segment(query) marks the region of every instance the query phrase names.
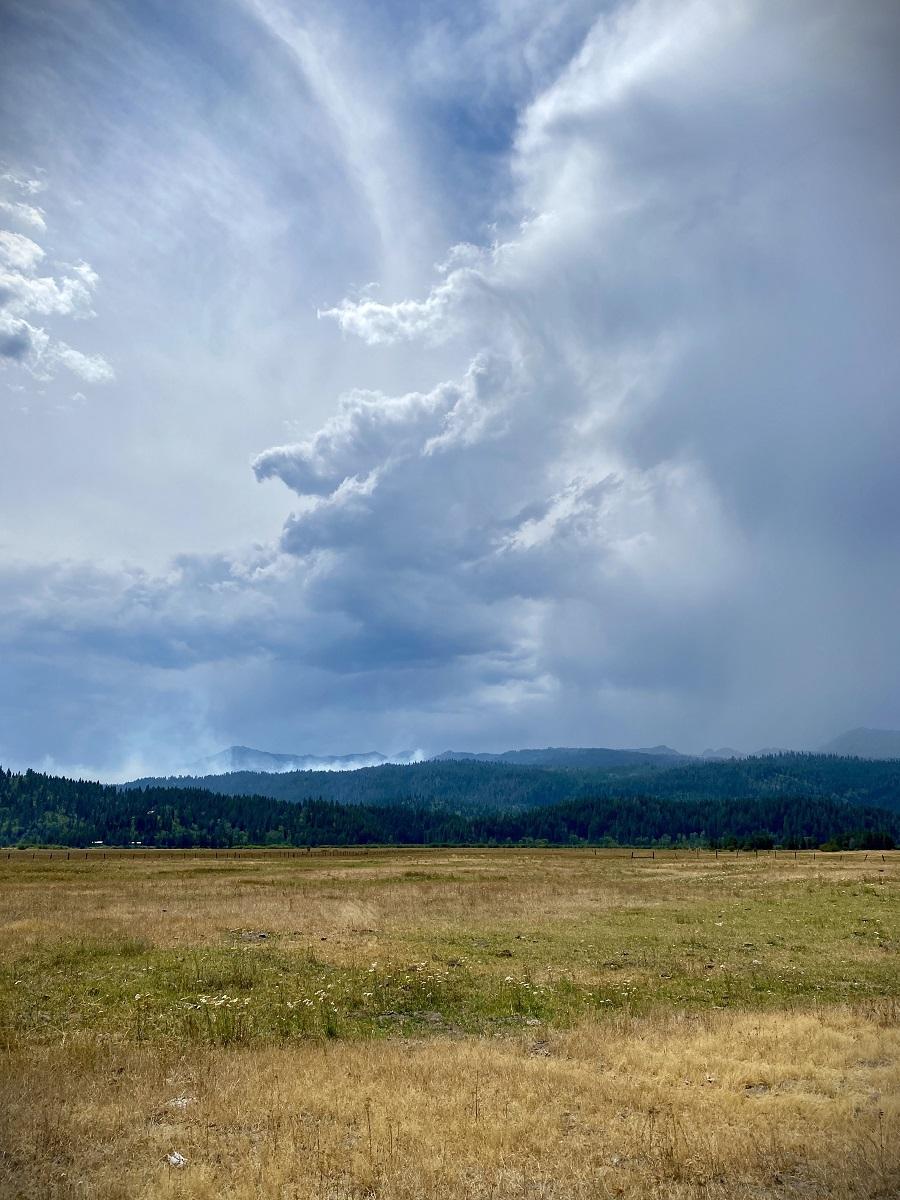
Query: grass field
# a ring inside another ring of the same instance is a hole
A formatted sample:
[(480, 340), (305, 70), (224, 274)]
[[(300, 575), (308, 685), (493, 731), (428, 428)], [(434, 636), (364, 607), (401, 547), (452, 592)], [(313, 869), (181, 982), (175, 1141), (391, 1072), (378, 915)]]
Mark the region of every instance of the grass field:
[(640, 857), (592, 851), (430, 850), (311, 855), (101, 854), (0, 857), (0, 1033), (4, 1050), (0, 1103), (0, 1194), (25, 1197), (453, 1197), (897, 1197), (900, 1186), (900, 854), (673, 856)]

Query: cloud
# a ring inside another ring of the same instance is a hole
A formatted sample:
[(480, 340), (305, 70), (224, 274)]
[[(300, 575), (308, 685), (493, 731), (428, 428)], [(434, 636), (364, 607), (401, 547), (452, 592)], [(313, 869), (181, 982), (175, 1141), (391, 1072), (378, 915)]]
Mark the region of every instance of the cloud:
[[(344, 12), (340, 7), (313, 4), (300, 7), (281, 0), (243, 0), (243, 6), (265, 33), (270, 47), (286, 59), (294, 74), (315, 101), (317, 122), (327, 128), (331, 152), (338, 155), (349, 191), (358, 198), (372, 252), (386, 280), (399, 286), (410, 277), (409, 258), (431, 239), (431, 226), (440, 216), (420, 200), (423, 188), (402, 115), (405, 99), (395, 77), (371, 66), (373, 49), (390, 54), (392, 49), (364, 7), (352, 6)], [(343, 34), (347, 25), (354, 27), (355, 37)]]
[(50, 374), (54, 374), (57, 366), (65, 367), (88, 383), (102, 383), (114, 381), (115, 376), (112, 366), (100, 355), (86, 355), (74, 349), (62, 341), (56, 343), (41, 357), (41, 369)]
[(26, 322), (13, 320), (0, 313), (0, 356), (20, 362), (33, 355), (34, 351), (32, 336), (33, 332)]
[(88, 263), (80, 262), (69, 267), (71, 273), (58, 278), (37, 275), (37, 270), (45, 256), (44, 250), (28, 237), (0, 229), (0, 288), (2, 292), (4, 309), (16, 316), (25, 316), (29, 314), (88, 317), (94, 315), (90, 307), (93, 292), (100, 280)]
[(0, 230), (0, 261), (5, 267), (20, 271), (32, 270), (44, 257), (44, 252), (41, 247), (25, 236), (10, 231)]
[[(101, 354), (86, 354), (55, 338), (26, 318), (60, 316), (81, 319), (93, 317), (92, 298), (100, 278), (88, 263), (61, 264), (67, 273), (58, 276), (38, 274), (47, 254), (43, 248), (25, 235), (0, 228), (0, 357), (20, 364), (37, 380), (45, 382), (53, 378), (59, 368), (66, 368), (89, 383), (104, 383), (115, 379), (114, 370)], [(4, 179), (26, 189), (37, 183), (5, 174)], [(5, 204), (0, 207), (14, 215), (22, 215), (20, 204)], [(31, 209), (40, 219), (31, 223), (44, 232), (46, 227), (42, 217)]]
[(42, 210), (34, 206), (19, 202), (0, 199), (0, 211), (7, 213), (10, 217), (35, 229), (40, 232), (46, 232), (47, 227)]
[(380, 393), (352, 392), (342, 399), (337, 413), (311, 440), (297, 445), (272, 448), (256, 458), (253, 465), (259, 479), (278, 477), (300, 496), (349, 495), (348, 483), (368, 479), (362, 490), (373, 490), (376, 485), (375, 472), (382, 476), (400, 467), (407, 461), (440, 452), (456, 442), (472, 442), (487, 437), (492, 423), (506, 406), (510, 381), (496, 377), (496, 367), (486, 356), (475, 359), (461, 382), (441, 384), (428, 394), (414, 393), (392, 399)]
[(460, 293), (464, 291), (466, 282), (477, 283), (480, 277), (474, 272), (470, 274), (457, 271), (433, 290), (424, 301), (403, 300), (388, 304), (369, 298), (358, 300), (345, 299), (339, 305), (319, 311), (318, 316), (335, 319), (343, 331), (361, 337), (368, 345), (391, 344), (399, 341), (423, 338), (433, 342), (450, 338), (458, 328), (457, 316), (460, 303)]
[(49, 277), (30, 277), (21, 272), (0, 272), (0, 287), (3, 291), (4, 305), (8, 311), (17, 316), (32, 314), (43, 316), (59, 315), (84, 317), (94, 315), (89, 307), (94, 285), (81, 275), (64, 277), (59, 280)]
[(7, 171), (0, 175), (0, 180), (26, 195), (34, 196), (46, 189), (46, 183), (42, 180), (35, 178), (31, 178), (21, 173), (13, 171)]
[[(513, 166), (525, 219), (503, 239), (478, 251), (462, 246), (424, 299), (348, 299), (322, 313), (372, 346), (453, 340), (471, 356), (467, 375), (412, 396), (353, 393), (320, 432), (303, 445), (268, 451), (255, 461), (260, 478), (276, 475), (301, 495), (318, 498), (288, 521), (282, 547), (301, 556), (329, 554), (319, 590), (364, 621), (352, 582), (363, 575), (377, 597), (443, 589), (466, 611), (477, 638), (446, 653), (482, 653), (494, 637), (497, 645), (608, 718), (608, 696), (643, 695), (647, 711), (660, 711), (679, 692), (687, 705), (746, 706), (748, 724), (764, 725), (765, 688), (747, 651), (771, 638), (771, 671), (782, 654), (796, 664), (830, 660), (820, 639), (841, 617), (815, 594), (825, 561), (833, 590), (853, 593), (843, 573), (865, 569), (854, 549), (822, 514), (845, 491), (841, 472), (848, 450), (885, 482), (866, 514), (890, 541), (894, 493), (882, 447), (900, 431), (884, 406), (884, 371), (898, 365), (881, 328), (864, 331), (845, 298), (847, 282), (867, 296), (865, 311), (884, 311), (889, 277), (873, 251), (872, 220), (885, 243), (897, 247), (886, 221), (889, 176), (874, 189), (863, 162), (877, 149), (852, 137), (865, 104), (849, 102), (856, 63), (873, 52), (879, 19), (850, 20), (841, 6), (781, 14), (768, 5), (640, 3), (599, 18), (573, 60), (521, 116)], [(764, 603), (791, 557), (795, 563), (791, 605), (805, 602), (821, 615), (815, 632), (785, 629)], [(384, 667), (403, 648), (400, 624), (379, 644)], [(847, 171), (841, 190), (824, 198), (836, 155)], [(785, 713), (804, 688), (778, 679)], [(887, 77), (872, 81), (867, 103), (881, 105)], [(820, 107), (789, 99), (800, 80)], [(820, 193), (814, 222), (797, 197)], [(435, 606), (435, 633), (446, 616)], [(826, 135), (821, 105), (832, 114)]]

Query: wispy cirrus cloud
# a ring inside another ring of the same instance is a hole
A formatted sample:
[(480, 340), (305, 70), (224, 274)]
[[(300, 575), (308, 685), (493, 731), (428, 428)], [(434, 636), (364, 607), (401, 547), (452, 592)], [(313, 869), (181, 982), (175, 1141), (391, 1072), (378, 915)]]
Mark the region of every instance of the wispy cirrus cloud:
[(31, 227), (41, 233), (46, 232), (47, 227), (42, 210), (32, 205), (26, 204), (20, 201), (15, 201), (0, 199), (0, 212), (4, 213), (14, 221)]

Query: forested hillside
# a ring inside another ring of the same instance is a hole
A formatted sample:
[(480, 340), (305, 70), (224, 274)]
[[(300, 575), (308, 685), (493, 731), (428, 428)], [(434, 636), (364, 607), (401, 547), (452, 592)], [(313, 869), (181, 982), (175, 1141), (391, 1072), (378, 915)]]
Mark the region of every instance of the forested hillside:
[(653, 767), (664, 762), (672, 763), (683, 760), (688, 757), (668, 747), (661, 746), (646, 750), (602, 748), (553, 747), (512, 750), (498, 753), (445, 751), (432, 761), (471, 761), (503, 763), (508, 765), (577, 768), (607, 768), (635, 766)]
[(143, 779), (129, 786), (182, 788), (192, 786), (231, 795), (253, 793), (294, 802), (310, 798), (325, 798), (344, 804), (387, 804), (399, 802), (438, 805), (460, 811), (517, 810), (594, 796), (653, 796), (662, 799), (688, 799), (812, 797), (872, 805), (900, 812), (900, 761), (870, 761), (826, 755), (781, 754), (740, 760), (718, 761), (691, 760), (674, 765), (664, 759), (634, 765), (584, 769), (545, 768), (494, 762), (440, 760), (407, 765), (386, 765), (354, 771), (332, 772), (299, 771), (280, 774), (241, 772), (224, 775)]
[(292, 802), (251, 795), (228, 796), (196, 788), (129, 788), (57, 778), (30, 771), (18, 775), (0, 769), (0, 844), (46, 843), (79, 846), (100, 842), (111, 845), (188, 846), (499, 843), (542, 841), (554, 844), (597, 843), (656, 845), (672, 843), (807, 846), (890, 846), (900, 837), (900, 815), (880, 809), (816, 797), (740, 797), (677, 799), (647, 796), (596, 796), (530, 809), (473, 813), (414, 802), (370, 806), (341, 804), (321, 797)]
[(507, 810), (558, 803), (584, 793), (608, 776), (604, 771), (564, 771), (472, 761), (447, 761), (400, 765), (390, 764), (350, 771), (298, 771), (279, 774), (238, 772), (222, 775), (142, 779), (129, 786), (196, 787), (231, 795), (254, 793), (294, 802), (310, 798), (324, 798), (351, 805), (388, 804), (406, 802), (470, 811)]

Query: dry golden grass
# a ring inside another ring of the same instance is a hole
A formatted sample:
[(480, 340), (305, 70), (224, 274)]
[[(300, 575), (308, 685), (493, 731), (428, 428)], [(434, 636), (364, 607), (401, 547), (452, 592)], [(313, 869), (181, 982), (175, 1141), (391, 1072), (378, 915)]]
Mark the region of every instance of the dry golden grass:
[[(5, 1196), (27, 1198), (97, 1197), (285, 1198), (544, 1197), (893, 1197), (900, 1193), (900, 1046), (896, 1010), (833, 1009), (793, 1016), (716, 1013), (697, 1018), (621, 1019), (506, 1039), (328, 1042), (261, 1048), (142, 1048), (90, 1042), (16, 1051), (6, 1060), (0, 1101), (3, 1152), (0, 1181)], [(167, 1157), (179, 1153), (187, 1163), (170, 1167)]]
[(25, 1198), (252, 1197), (404, 1200), (419, 1197), (573, 1200), (590, 1197), (891, 1197), (900, 1196), (900, 895), (900, 855), (804, 859), (684, 857), (650, 860), (577, 852), (409, 851), (298, 859), (259, 855), (225, 861), (206, 856), (0, 861), (0, 1195)]

